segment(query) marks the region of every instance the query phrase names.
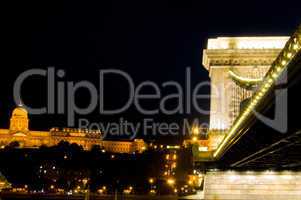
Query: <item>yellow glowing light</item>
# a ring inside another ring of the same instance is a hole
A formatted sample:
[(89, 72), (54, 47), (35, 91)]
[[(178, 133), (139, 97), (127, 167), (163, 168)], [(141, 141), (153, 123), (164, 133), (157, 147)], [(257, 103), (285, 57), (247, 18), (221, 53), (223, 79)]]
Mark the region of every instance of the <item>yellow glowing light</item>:
[(173, 156), (173, 160), (176, 160), (177, 159), (177, 155), (175, 153)]
[(87, 184), (88, 180), (88, 178), (87, 180), (86, 178), (82, 180), (83, 184)]
[(131, 192), (132, 191), (128, 189), (124, 189), (123, 192), (125, 194), (130, 194)]
[(200, 130), (199, 127), (196, 126), (192, 128), (192, 133), (195, 135), (199, 135), (200, 134)]
[(242, 116), (245, 117), (248, 115), (248, 112), (244, 111), (246, 112), (243, 112)]
[(268, 90), (264, 87), (262, 89), (263, 94), (264, 93)]
[(176, 168), (176, 163), (173, 163), (172, 166), (172, 168)]
[(276, 69), (279, 73), (280, 72), (282, 68), (278, 66), (277, 65)]
[(252, 110), (249, 106), (246, 110), (248, 112), (250, 112)]
[(197, 149), (201, 152), (207, 152), (208, 151), (208, 147), (207, 147), (202, 146)]
[(293, 47), (294, 50), (297, 50), (298, 48), (298, 44), (294, 44)]
[(232, 128), (231, 128), (229, 132), (225, 138), (219, 146), (217, 150), (213, 153), (213, 157), (217, 157), (217, 156), (220, 152), (222, 148), (232, 136), (236, 131), (236, 130), (240, 124), (242, 120), (242, 118), (239, 118), (237, 122), (237, 124), (236, 122)]
[(263, 96), (263, 92), (259, 92), (258, 94), (261, 98)]
[(170, 185), (174, 185), (175, 184), (175, 180), (173, 178), (169, 178), (168, 180), (167, 178), (167, 184)]
[(150, 192), (152, 194), (156, 194), (156, 191), (153, 189), (151, 189)]
[(198, 140), (197, 137), (193, 137), (192, 140), (194, 142), (196, 142)]
[(269, 82), (268, 84), (267, 82), (264, 86), (264, 88), (268, 89), (270, 86)]
[(283, 66), (286, 65), (287, 61), (286, 63), (286, 60), (283, 60), (281, 63)]
[(150, 178), (149, 181), (150, 184), (153, 184), (154, 183), (154, 179), (152, 178)]
[(287, 53), (287, 57), (290, 58), (292, 57), (292, 53), (288, 52), (290, 53)]
[(273, 78), (277, 78), (277, 74), (275, 73), (273, 73), (272, 76)]

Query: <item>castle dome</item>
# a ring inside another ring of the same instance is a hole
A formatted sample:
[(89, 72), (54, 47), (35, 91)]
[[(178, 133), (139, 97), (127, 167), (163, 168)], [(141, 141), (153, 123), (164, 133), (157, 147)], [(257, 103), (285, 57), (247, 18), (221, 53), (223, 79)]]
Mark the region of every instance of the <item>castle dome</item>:
[(27, 117), (28, 116), (28, 112), (27, 111), (22, 105), (17, 105), (19, 106), (15, 108), (12, 113), (12, 116), (20, 116)]
[(21, 132), (23, 133), (28, 131), (29, 130), (28, 127), (29, 123), (28, 114), (27, 110), (21, 105), (19, 105), (13, 110), (12, 115), (10, 121), (10, 131), (15, 133), (16, 132)]

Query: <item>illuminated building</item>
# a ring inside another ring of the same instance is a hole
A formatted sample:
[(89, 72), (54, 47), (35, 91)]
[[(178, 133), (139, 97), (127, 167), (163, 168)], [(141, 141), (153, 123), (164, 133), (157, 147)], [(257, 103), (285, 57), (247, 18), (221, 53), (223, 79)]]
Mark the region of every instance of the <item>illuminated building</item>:
[(135, 152), (142, 153), (146, 148), (146, 143), (141, 139), (136, 139), (132, 141), (113, 141), (103, 140), (101, 132), (98, 130), (87, 130), (71, 128), (53, 128), (48, 131), (35, 131), (29, 130), (29, 123), (28, 112), (23, 106), (19, 106), (14, 109), (11, 116), (9, 129), (0, 129), (0, 147), (3, 148), (7, 145), (15, 141), (19, 143), (21, 148), (36, 148), (42, 146), (53, 146), (58, 144), (59, 142), (64, 141), (71, 143), (75, 143), (82, 146), (85, 150), (89, 150), (93, 145), (98, 145), (106, 151), (110, 152), (119, 153), (131, 153)]
[(214, 39), (209, 39), (207, 47), (203, 53), (203, 64), (208, 71), (211, 79), (211, 91), (210, 114), (209, 139), (208, 150), (211, 151), (216, 149), (223, 139), (245, 105), (255, 92), (256, 87), (263, 82), (263, 78), (270, 68), (271, 65), (285, 45), (289, 37), (219, 37)]

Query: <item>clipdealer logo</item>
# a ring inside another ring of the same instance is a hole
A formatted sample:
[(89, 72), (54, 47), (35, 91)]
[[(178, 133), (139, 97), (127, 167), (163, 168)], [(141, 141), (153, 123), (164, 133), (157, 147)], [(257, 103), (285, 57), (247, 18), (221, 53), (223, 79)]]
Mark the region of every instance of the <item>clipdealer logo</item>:
[[(24, 106), (30, 114), (63, 114), (67, 116), (67, 125), (71, 127), (75, 127), (75, 115), (89, 115), (97, 109), (101, 115), (110, 115), (121, 114), (133, 106), (142, 114), (148, 116), (159, 114), (171, 115), (174, 114), (191, 114), (192, 109), (196, 111), (200, 114), (205, 115), (214, 114), (214, 112), (223, 112), (220, 110), (210, 111), (198, 104), (200, 100), (210, 100), (210, 98), (223, 99), (221, 95), (224, 94), (225, 86), (221, 84), (212, 85), (207, 81), (200, 82), (192, 88), (191, 79), (191, 71), (189, 67), (185, 70), (185, 85), (181, 84), (175, 81), (168, 81), (160, 84), (148, 80), (135, 85), (133, 80), (129, 74), (123, 71), (115, 69), (111, 69), (99, 70), (99, 83), (97, 87), (91, 81), (85, 80), (76, 82), (70, 81), (64, 81), (67, 72), (60, 69), (56, 70), (53, 66), (47, 69), (30, 69), (20, 74), (15, 81), (13, 91), (15, 103), (22, 102), (21, 94), (22, 86), (25, 81), (33, 76), (39, 76), (44, 77), (47, 81), (47, 105), (40, 108), (35, 108), (25, 104)], [(258, 119), (267, 125), (276, 130), (283, 133), (287, 132), (287, 88), (282, 87), (287, 81), (287, 73), (285, 72), (275, 85), (279, 87), (275, 91), (275, 118), (271, 119), (253, 110), (253, 112)], [(121, 107), (113, 109), (106, 109), (106, 103), (104, 99), (104, 89), (106, 86), (104, 79), (106, 77), (115, 78), (117, 83), (121, 79), (127, 81), (128, 91), (128, 98)], [(87, 90), (90, 95), (84, 97), (89, 100), (89, 104), (83, 109), (77, 105), (76, 93), (80, 90)], [(157, 107), (153, 109), (144, 108), (142, 100), (152, 100), (157, 103)], [(81, 128), (84, 123), (86, 127), (95, 127), (94, 122), (89, 126), (86, 119), (79, 119), (78, 123)], [(200, 93), (204, 87), (211, 87), (211, 95)], [(171, 100), (176, 100), (177, 103), (175, 107), (169, 109), (168, 105)], [(171, 89), (175, 92), (163, 96), (163, 90)], [(143, 88), (150, 88), (153, 92), (143, 93)]]
[(266, 125), (282, 133), (286, 133), (288, 128), (288, 93), (287, 84), (287, 70), (284, 70), (281, 75), (277, 80), (275, 83), (275, 94), (274, 92), (275, 98), (275, 102), (274, 119), (271, 119), (254, 110), (253, 111), (253, 112), (257, 119), (264, 123)]
[[(63, 81), (67, 73), (61, 69), (56, 70), (53, 66), (47, 69), (30, 69), (20, 74), (15, 81), (13, 91), (15, 103), (22, 102), (21, 92), (24, 82), (34, 76), (39, 76), (47, 79), (47, 103), (44, 107), (36, 108), (24, 103), (24, 106), (30, 114), (67, 114), (67, 118), (68, 126), (75, 126), (75, 114), (87, 115), (98, 109), (99, 113), (103, 115), (110, 115), (121, 114), (130, 108), (130, 106), (134, 106), (140, 113), (148, 116), (158, 114), (164, 114), (168, 115), (177, 114), (190, 114), (191, 110), (195, 110), (204, 115), (209, 115), (209, 110), (200, 106), (199, 100), (210, 99), (210, 95), (201, 93), (202, 88), (210, 87), (210, 82), (206, 81), (201, 82), (192, 88), (191, 81), (191, 72), (190, 68), (186, 68), (185, 77), (185, 86), (175, 81), (168, 81), (161, 84), (151, 81), (144, 81), (136, 86), (130, 75), (122, 70), (112, 69), (99, 70), (99, 84), (96, 86), (88, 80), (84, 80), (76, 82), (72, 81)], [(106, 77), (113, 79), (126, 81), (128, 89), (128, 97), (121, 107), (107, 110), (106, 106), (104, 90), (106, 86), (104, 79)], [(76, 93), (80, 90), (85, 90), (89, 92), (89, 96), (83, 97), (89, 100), (89, 104), (84, 108), (77, 106)], [(154, 101), (157, 106), (152, 109), (146, 108), (142, 101), (147, 99)], [(177, 104), (172, 109), (167, 106), (171, 100), (176, 100)], [(163, 90), (171, 90), (175, 92), (163, 96)], [(143, 92), (145, 88), (151, 89), (151, 92)]]

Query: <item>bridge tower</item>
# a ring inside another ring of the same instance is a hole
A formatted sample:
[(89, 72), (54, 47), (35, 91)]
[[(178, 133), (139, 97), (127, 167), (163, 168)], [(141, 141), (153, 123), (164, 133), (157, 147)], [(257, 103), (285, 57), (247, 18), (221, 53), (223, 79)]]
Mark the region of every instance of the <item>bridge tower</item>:
[(286, 43), (289, 37), (220, 37), (208, 40), (207, 48), (203, 52), (203, 66), (209, 71), (209, 75), (211, 79), (211, 92), (210, 117), (208, 150), (211, 151), (215, 150), (220, 143), (238, 115), (244, 104), (256, 89), (256, 85), (260, 82), (268, 70), (270, 66)]

